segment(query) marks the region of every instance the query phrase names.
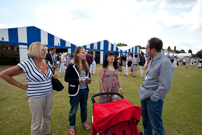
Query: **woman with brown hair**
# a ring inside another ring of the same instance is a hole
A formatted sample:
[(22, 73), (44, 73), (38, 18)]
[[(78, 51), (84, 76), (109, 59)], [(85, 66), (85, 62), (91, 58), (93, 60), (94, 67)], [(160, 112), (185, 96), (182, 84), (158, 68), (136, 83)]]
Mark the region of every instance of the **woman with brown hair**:
[(74, 62), (68, 65), (66, 72), (65, 79), (65, 81), (69, 83), (69, 87), (68, 94), (70, 98), (70, 102), (71, 108), (69, 114), (70, 134), (71, 135), (75, 135), (75, 126), (76, 114), (79, 103), (80, 103), (81, 117), (81, 121), (83, 125), (86, 130), (90, 130), (90, 126), (86, 123), (87, 115), (87, 104), (89, 89), (88, 84), (90, 84), (91, 83), (89, 69), (88, 65), (86, 61), (86, 56), (85, 49), (82, 47), (77, 47), (74, 53)]
[[(118, 66), (117, 59), (116, 61), (115, 54), (112, 52), (108, 51), (105, 56), (105, 58), (102, 67), (100, 71), (100, 75), (99, 79), (100, 87), (99, 93), (108, 92), (118, 92), (118, 88), (119, 86), (120, 92), (123, 96), (123, 91), (121, 87), (120, 78), (119, 80)], [(107, 95), (99, 96), (98, 98), (98, 102), (101, 103), (106, 103), (111, 101), (111, 95), (109, 94)]]

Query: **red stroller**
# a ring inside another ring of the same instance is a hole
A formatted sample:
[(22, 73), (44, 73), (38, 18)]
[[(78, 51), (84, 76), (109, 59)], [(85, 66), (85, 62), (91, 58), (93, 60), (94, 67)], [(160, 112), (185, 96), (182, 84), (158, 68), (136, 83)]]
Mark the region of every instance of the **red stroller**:
[[(98, 133), (101, 135), (139, 135), (139, 131), (138, 130), (137, 125), (140, 120), (141, 116), (141, 107), (135, 105), (125, 99), (124, 98), (121, 94), (113, 92), (106, 92), (104, 93), (99, 93), (92, 96), (93, 108), (92, 126), (91, 131), (92, 129), (92, 135), (96, 135)], [(122, 99), (119, 100), (114, 102), (104, 103), (96, 103), (94, 99), (94, 97), (102, 95), (106, 95), (104, 94), (115, 94), (121, 97)]]

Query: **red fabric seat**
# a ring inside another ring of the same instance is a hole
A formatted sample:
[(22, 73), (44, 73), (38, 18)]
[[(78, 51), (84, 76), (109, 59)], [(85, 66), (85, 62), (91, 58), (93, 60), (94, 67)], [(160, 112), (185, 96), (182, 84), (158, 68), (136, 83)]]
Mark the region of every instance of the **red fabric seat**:
[(107, 132), (110, 132), (111, 135), (124, 135), (124, 133), (127, 135), (129, 134), (134, 135), (138, 135), (139, 133), (136, 124), (140, 121), (141, 115), (141, 107), (135, 105), (123, 98), (123, 99), (114, 102), (106, 103), (94, 103), (93, 106), (93, 113), (92, 134), (94, 135), (97, 131), (101, 134), (107, 134)]

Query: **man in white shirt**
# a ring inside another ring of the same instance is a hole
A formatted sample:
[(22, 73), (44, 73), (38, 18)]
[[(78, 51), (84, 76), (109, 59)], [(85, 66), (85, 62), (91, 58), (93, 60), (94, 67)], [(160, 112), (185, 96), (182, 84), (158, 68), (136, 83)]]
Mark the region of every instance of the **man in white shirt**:
[(126, 59), (126, 72), (125, 76), (129, 75), (128, 74), (128, 68), (130, 71), (132, 76), (131, 68), (132, 60), (131, 54), (128, 53), (128, 57)]
[(90, 66), (90, 73), (92, 73), (92, 67), (93, 69), (93, 74), (95, 74), (95, 71), (97, 59), (96, 53), (97, 52), (93, 51), (93, 55), (91, 57), (91, 62), (92, 62)]

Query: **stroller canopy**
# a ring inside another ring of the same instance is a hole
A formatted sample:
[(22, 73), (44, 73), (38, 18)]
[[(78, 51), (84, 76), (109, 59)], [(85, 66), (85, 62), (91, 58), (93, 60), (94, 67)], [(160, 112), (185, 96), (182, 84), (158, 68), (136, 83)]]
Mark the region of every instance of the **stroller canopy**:
[(120, 122), (130, 121), (132, 117), (133, 118), (139, 121), (140, 121), (141, 115), (141, 107), (135, 105), (123, 98), (123, 99), (114, 102), (104, 103), (94, 103), (93, 106), (93, 125), (98, 132), (102, 134), (103, 133), (108, 129), (114, 126)]

